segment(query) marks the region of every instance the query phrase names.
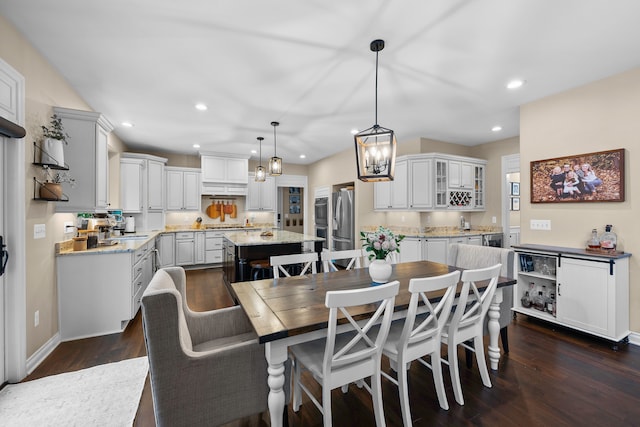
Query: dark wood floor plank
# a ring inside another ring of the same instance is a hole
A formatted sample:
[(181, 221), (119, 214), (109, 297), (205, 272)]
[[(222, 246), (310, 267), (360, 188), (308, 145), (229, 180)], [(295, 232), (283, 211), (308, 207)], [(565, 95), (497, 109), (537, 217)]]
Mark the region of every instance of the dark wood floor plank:
[[(640, 348), (632, 345), (621, 346), (618, 351), (612, 351), (611, 343), (519, 315), (509, 329), (510, 353), (502, 357), (499, 372), (490, 372), (493, 388), (483, 387), (475, 362), (470, 370), (465, 367), (463, 351), (459, 351), (461, 379), (466, 404), (462, 407), (455, 402), (446, 365), (443, 370), (450, 408), (447, 412), (439, 408), (430, 370), (417, 363), (412, 364), (409, 376), (410, 398), (414, 426), (626, 426), (637, 425), (640, 418)], [(146, 355), (139, 313), (123, 333), (62, 343), (26, 380)], [(218, 269), (187, 270), (187, 302), (193, 311), (204, 311), (232, 305), (232, 300), (222, 282), (222, 271)], [(332, 392), (334, 426), (374, 426), (371, 398), (365, 390), (351, 385), (346, 396), (339, 389)], [(397, 387), (383, 378), (384, 409), (387, 426), (402, 426)], [(289, 419), (292, 426), (322, 426), (322, 417), (313, 404), (304, 396), (302, 408), (296, 414), (289, 405)], [(150, 385), (147, 379), (135, 421), (135, 426), (151, 426), (155, 425)], [(269, 426), (268, 413), (230, 423), (229, 427)], [(304, 380), (319, 397), (320, 389), (309, 377)], [(388, 362), (384, 358), (382, 367), (390, 373)]]

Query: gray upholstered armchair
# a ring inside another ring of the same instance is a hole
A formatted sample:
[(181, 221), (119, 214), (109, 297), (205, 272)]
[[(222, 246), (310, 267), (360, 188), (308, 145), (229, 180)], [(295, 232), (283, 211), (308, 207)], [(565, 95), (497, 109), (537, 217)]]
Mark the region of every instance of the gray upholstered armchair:
[[(450, 244), (448, 254), (448, 264), (467, 269), (473, 269), (489, 267), (498, 263), (502, 264), (500, 275), (505, 277), (514, 278), (514, 251), (510, 249), (493, 247), (462, 244)], [(513, 315), (511, 309), (513, 306), (513, 286), (503, 288), (503, 301), (500, 306), (500, 315), (499, 320), (502, 345), (504, 353), (509, 353), (508, 342), (507, 327), (511, 322)], [(485, 335), (488, 334), (487, 325), (488, 317), (485, 321)]]
[[(185, 271), (180, 267), (170, 267), (156, 272), (142, 298), (143, 327), (149, 362), (154, 411), (157, 426), (205, 426), (220, 425), (239, 418), (266, 411), (268, 407), (267, 365), (263, 345), (259, 344), (251, 325), (241, 307), (237, 306), (206, 312), (193, 312), (187, 307), (185, 288), (186, 284)], [(290, 367), (287, 365), (285, 388), (287, 402), (290, 395)]]

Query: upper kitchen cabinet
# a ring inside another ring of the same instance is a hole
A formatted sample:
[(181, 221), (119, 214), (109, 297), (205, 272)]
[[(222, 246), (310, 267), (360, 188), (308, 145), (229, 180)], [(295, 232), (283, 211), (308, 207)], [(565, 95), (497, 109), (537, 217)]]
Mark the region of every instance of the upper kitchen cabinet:
[(121, 208), (125, 213), (135, 213), (147, 211), (164, 211), (165, 185), (164, 171), (167, 160), (168, 159), (145, 154), (133, 153), (122, 153), (120, 162)]
[(434, 204), (433, 195), (433, 182), (432, 159), (420, 156), (415, 158), (409, 157), (408, 164), (409, 208), (417, 210), (432, 209)]
[(201, 163), (202, 183), (248, 184), (248, 158), (232, 157), (228, 157), (211, 154), (201, 154)]
[(192, 168), (170, 167), (166, 167), (167, 197), (167, 210), (200, 210), (200, 170)]
[(250, 177), (248, 187), (246, 206), (247, 211), (275, 211), (276, 205), (276, 185), (275, 178), (270, 176), (266, 177), (264, 182), (256, 182), (254, 178), (254, 174), (250, 173), (248, 176)]
[(56, 115), (61, 118), (65, 132), (69, 134), (69, 145), (65, 147), (65, 160), (75, 181), (74, 187), (65, 186), (64, 191), (69, 198), (69, 203), (57, 203), (56, 212), (106, 211), (109, 207), (109, 170), (108, 147), (108, 135), (114, 128), (102, 114), (94, 112), (55, 107), (52, 109)]
[[(485, 207), (485, 174), (486, 160), (480, 159), (455, 156), (437, 155), (436, 162), (436, 196), (435, 207), (442, 208), (466, 211), (477, 210), (483, 210)], [(446, 171), (443, 170), (443, 166), (446, 161), (448, 167)], [(442, 202), (446, 203), (444, 206)]]
[(408, 162), (406, 158), (397, 158), (395, 168), (394, 181), (374, 182), (374, 209), (379, 210), (407, 210), (409, 205), (408, 202)]

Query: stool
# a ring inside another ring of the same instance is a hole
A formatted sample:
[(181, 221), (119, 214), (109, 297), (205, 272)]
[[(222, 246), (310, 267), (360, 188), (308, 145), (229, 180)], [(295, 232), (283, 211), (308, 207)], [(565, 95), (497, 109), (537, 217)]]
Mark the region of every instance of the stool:
[(272, 277), (272, 269), (269, 260), (264, 259), (262, 260), (258, 260), (250, 261), (249, 265), (251, 269), (251, 274), (252, 280), (256, 280), (270, 278)]

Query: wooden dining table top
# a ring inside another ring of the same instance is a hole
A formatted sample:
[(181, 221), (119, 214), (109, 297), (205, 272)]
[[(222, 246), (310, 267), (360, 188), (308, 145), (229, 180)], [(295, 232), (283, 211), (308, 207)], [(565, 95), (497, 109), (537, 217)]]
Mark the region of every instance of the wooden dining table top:
[[(355, 289), (373, 286), (367, 267), (356, 269), (262, 280), (233, 283), (231, 287), (235, 297), (249, 318), (259, 338), (260, 344), (296, 335), (327, 328), (329, 311), (325, 304), (326, 291)], [(408, 289), (410, 279), (436, 276), (464, 269), (428, 261), (393, 264), (390, 281), (398, 280), (400, 284), (399, 292), (395, 299), (395, 312), (407, 310), (411, 295)], [(377, 308), (374, 304), (358, 307), (352, 314), (356, 320), (358, 315), (367, 316)], [(514, 285), (517, 280), (500, 276), (497, 288)], [(428, 294), (430, 298), (437, 299), (444, 292)]]

